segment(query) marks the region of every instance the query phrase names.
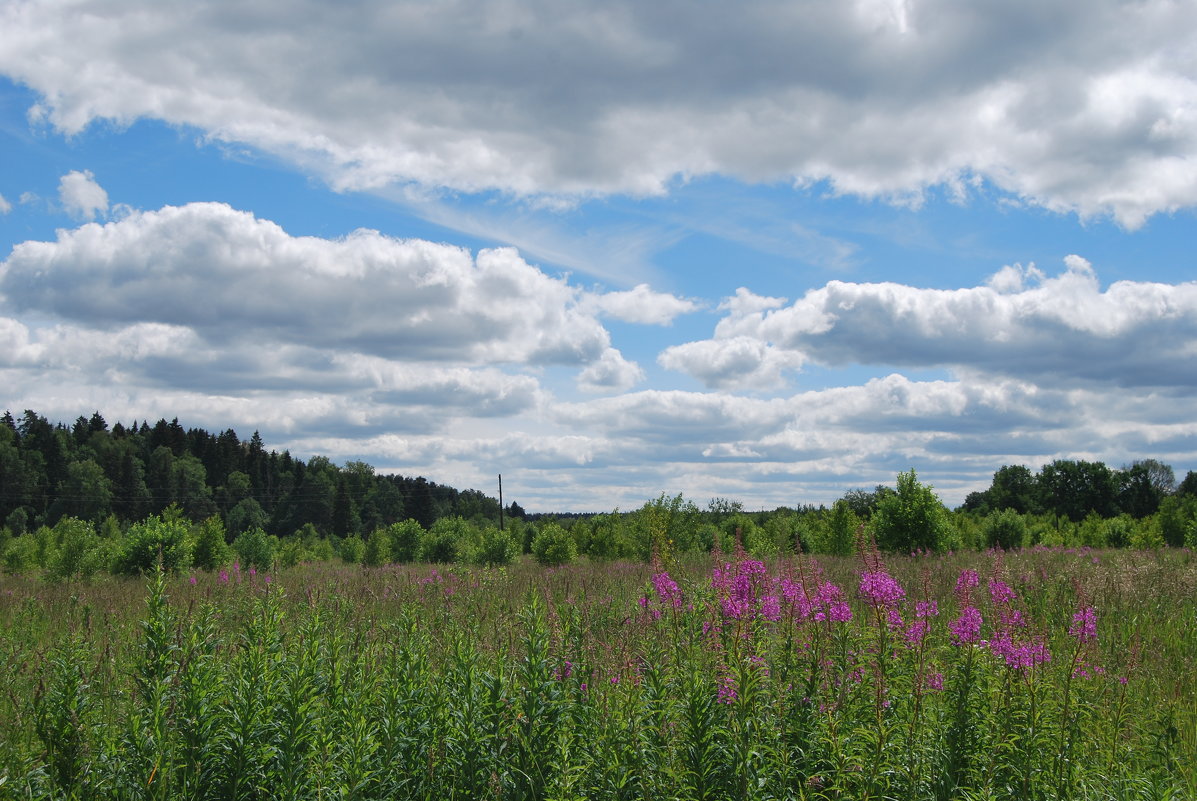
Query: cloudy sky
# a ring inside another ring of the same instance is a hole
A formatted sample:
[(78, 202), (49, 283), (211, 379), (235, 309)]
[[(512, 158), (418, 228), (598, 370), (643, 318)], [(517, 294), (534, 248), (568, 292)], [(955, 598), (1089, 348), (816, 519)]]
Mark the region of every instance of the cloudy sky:
[(818, 0), (716, 4), (629, 0), (530, 0), (370, 2), (0, 0), (0, 407), (68, 421), (98, 409), (111, 422), (178, 417), (183, 425), (261, 433), (269, 446), (492, 492), (501, 472), (506, 495), (532, 511), (629, 509), (662, 492), (741, 499), (749, 509), (832, 501), (849, 489), (887, 483), (912, 466), (953, 506), (1006, 463), (1036, 467), (1055, 458), (1100, 459), (1115, 467), (1143, 457), (1197, 470), (1197, 5), (1183, 0)]

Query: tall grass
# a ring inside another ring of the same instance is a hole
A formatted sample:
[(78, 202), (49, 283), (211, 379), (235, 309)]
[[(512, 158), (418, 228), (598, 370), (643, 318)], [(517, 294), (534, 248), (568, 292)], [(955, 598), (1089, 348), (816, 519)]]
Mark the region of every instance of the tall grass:
[(502, 570), (304, 565), (273, 575), (248, 571), (61, 585), (8, 577), (0, 588), (0, 797), (70, 799), (834, 799), (1197, 799), (1197, 561), (1187, 551), (1121, 552), (1040, 550), (1019, 553), (777, 560), (766, 565), (741, 555), (662, 565), (580, 563), (550, 570), (527, 562)]

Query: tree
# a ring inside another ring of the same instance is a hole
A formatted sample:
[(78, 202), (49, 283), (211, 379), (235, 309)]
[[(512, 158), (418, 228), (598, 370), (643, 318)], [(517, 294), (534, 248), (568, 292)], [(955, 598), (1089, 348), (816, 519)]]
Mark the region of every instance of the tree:
[(913, 469), (898, 475), (896, 492), (881, 499), (873, 515), (872, 524), (878, 546), (883, 550), (905, 553), (918, 550), (939, 551), (951, 547), (954, 539), (946, 508), (935, 495), (931, 486), (920, 484)]
[[(1157, 471), (1154, 476), (1151, 467), (1141, 462), (1136, 462), (1117, 473), (1118, 489), (1118, 506), (1124, 512), (1140, 519), (1155, 513), (1164, 497), (1170, 494), (1175, 482)], [(1167, 486), (1167, 490), (1162, 489)]]
[(1114, 473), (1104, 463), (1075, 460), (1056, 460), (1041, 469), (1037, 481), (1046, 510), (1065, 516), (1077, 523), (1092, 511), (1103, 517), (1113, 517), (1117, 512), (1118, 485)]
[(93, 523), (100, 521), (110, 513), (112, 505), (113, 495), (111, 484), (100, 466), (94, 460), (89, 459), (71, 463), (67, 469), (67, 477), (60, 485), (54, 516), (65, 515)]
[(989, 510), (1011, 509), (1019, 514), (1034, 513), (1038, 508), (1036, 480), (1030, 469), (1021, 465), (1006, 465), (995, 472), (990, 489), (986, 492)]

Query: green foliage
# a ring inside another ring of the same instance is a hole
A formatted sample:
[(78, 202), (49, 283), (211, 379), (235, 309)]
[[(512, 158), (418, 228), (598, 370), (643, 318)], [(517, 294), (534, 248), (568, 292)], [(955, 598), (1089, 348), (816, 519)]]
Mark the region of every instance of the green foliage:
[(570, 563), (577, 557), (577, 551), (576, 544), (571, 534), (556, 523), (549, 523), (541, 526), (532, 543), (532, 553), (537, 563), (546, 566), (558, 566)]
[(338, 556), (345, 562), (351, 564), (361, 564), (364, 558), (366, 546), (364, 541), (356, 534), (341, 540), (337, 549)]
[(231, 552), (226, 542), (226, 531), (218, 516), (214, 515), (205, 520), (199, 527), (195, 540), (193, 564), (196, 568), (209, 571), (215, 570), (227, 564), (231, 557)]
[(367, 566), (376, 567), (390, 563), (392, 556), (392, 546), (389, 529), (380, 528), (374, 530), (366, 541), (362, 559), (362, 563)]
[(47, 577), (54, 580), (87, 579), (104, 566), (107, 558), (107, 553), (92, 524), (72, 517), (66, 517), (59, 520), (53, 530), (56, 546), (47, 568)]
[(232, 549), (236, 554), (243, 569), (252, 567), (258, 570), (269, 570), (273, 568), (277, 549), (278, 540), (264, 531), (260, 528), (252, 528), (240, 534), (232, 543)]
[(269, 517), (258, 501), (252, 498), (246, 498), (237, 502), (228, 513), (226, 518), (227, 524), (227, 531), (234, 537), (252, 528), (265, 528), (269, 522)]
[(456, 562), (462, 549), (474, 538), (475, 528), (461, 517), (446, 517), (438, 519), (421, 539), (417, 555), (421, 561), (446, 564)]
[(189, 538), (189, 526), (178, 507), (170, 507), (160, 516), (151, 516), (142, 522), (131, 525), (118, 545), (113, 564), (113, 571), (125, 575), (135, 575), (153, 570), (161, 558), (162, 568), (168, 572), (175, 572), (190, 567), (192, 557)]
[(501, 530), (495, 526), (483, 526), (478, 533), (475, 547), (471, 549), (470, 559), (471, 563), (487, 567), (503, 566), (511, 564), (520, 552), (520, 541), (516, 539), (511, 529)]
[(423, 528), (415, 519), (408, 519), (391, 524), (388, 528), (389, 539), (391, 544), (391, 552), (390, 561), (398, 563), (407, 563), (415, 561), (419, 552), (420, 545), (425, 533)]
[(920, 484), (913, 469), (898, 475), (896, 492), (883, 498), (879, 503), (872, 519), (873, 531), (878, 547), (886, 551), (908, 553), (920, 550), (935, 551), (947, 550), (955, 545), (955, 534), (950, 525), (946, 510), (929, 485)]
[(1006, 508), (1001, 511), (992, 512), (985, 518), (984, 527), (985, 541), (988, 547), (1004, 549), (1008, 550), (1022, 547), (1027, 539), (1027, 527), (1024, 517), (1012, 508)]

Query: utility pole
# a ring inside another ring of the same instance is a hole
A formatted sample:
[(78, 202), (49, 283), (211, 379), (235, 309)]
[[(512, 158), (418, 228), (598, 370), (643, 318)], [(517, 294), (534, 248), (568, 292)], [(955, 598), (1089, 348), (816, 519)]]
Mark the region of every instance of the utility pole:
[(500, 511), (499, 515), (500, 519), (500, 530), (504, 531), (504, 511), (503, 504), (502, 481), (502, 477), (499, 473), (498, 478), (499, 495)]

